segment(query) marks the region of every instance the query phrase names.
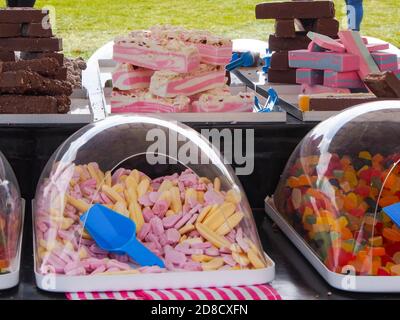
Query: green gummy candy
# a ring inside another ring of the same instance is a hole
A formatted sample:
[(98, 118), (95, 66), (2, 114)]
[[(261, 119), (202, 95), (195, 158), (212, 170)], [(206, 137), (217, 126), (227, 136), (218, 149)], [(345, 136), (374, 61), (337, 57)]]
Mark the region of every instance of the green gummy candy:
[(344, 175), (344, 171), (342, 170), (333, 170), (333, 175), (337, 178), (339, 179), (343, 177)]

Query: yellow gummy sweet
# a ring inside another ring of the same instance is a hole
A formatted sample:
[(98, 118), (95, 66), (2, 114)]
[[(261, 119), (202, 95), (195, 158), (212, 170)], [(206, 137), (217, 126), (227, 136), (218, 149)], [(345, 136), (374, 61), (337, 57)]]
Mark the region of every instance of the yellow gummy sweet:
[(372, 158), (371, 154), (367, 151), (361, 151), (358, 156), (359, 158), (368, 160), (372, 160)]
[(204, 262), (202, 263), (202, 267), (203, 271), (208, 271), (215, 270), (223, 266), (224, 265), (224, 261), (223, 258), (219, 257), (215, 257), (217, 258), (214, 258), (208, 262)]
[(370, 245), (376, 247), (381, 247), (383, 244), (383, 240), (382, 236), (375, 236), (377, 237), (372, 237), (368, 239)]
[(204, 255), (192, 255), (191, 257), (193, 261), (198, 262), (208, 262), (212, 260), (214, 258), (211, 256), (206, 255), (202, 254)]

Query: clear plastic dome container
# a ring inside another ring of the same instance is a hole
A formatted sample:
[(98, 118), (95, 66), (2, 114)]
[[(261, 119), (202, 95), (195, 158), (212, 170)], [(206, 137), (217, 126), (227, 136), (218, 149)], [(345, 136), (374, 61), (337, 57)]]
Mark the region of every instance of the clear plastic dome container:
[[(317, 125), (301, 142), (290, 157), (274, 195), (274, 203), (277, 210), (304, 240), (328, 269), (336, 274), (348, 274), (351, 269), (358, 276), (400, 276), (400, 228), (381, 210), (386, 206), (400, 202), (400, 168), (398, 164), (400, 159), (400, 101), (383, 101), (374, 103), (364, 104), (347, 110)], [(377, 290), (382, 291), (396, 289), (388, 280), (386, 288), (378, 288), (380, 283), (376, 281)], [(376, 290), (371, 285), (361, 290)]]
[(2, 153), (0, 151), (0, 288), (5, 288), (17, 284), (11, 279), (12, 284), (2, 276), (7, 276), (16, 272), (14, 279), (18, 280), (17, 270), (19, 269), (20, 247), (20, 242), (22, 226), (22, 202), (18, 183), (14, 173), (10, 165)]
[[(258, 275), (251, 281), (251, 275), (231, 277), (223, 284), (265, 281), (265, 270), (274, 264), (265, 257), (246, 196), (231, 167), (225, 164), (219, 152), (197, 132), (182, 124), (153, 117), (133, 116), (113, 116), (85, 127), (70, 137), (54, 154), (43, 171), (37, 188), (34, 212), (36, 244), (36, 271), (39, 287), (49, 290), (95, 290), (203, 286), (208, 286), (225, 278), (206, 275), (213, 271), (226, 272), (254, 271)], [(129, 255), (105, 251), (93, 240), (79, 217), (95, 204), (101, 204), (135, 221), (137, 239), (165, 262), (165, 268), (139, 265)], [(40, 283), (46, 275), (57, 275), (56, 286)], [(108, 279), (114, 276), (130, 277), (127, 281), (117, 286)], [(194, 272), (199, 275), (183, 281), (181, 274), (190, 274)], [(76, 282), (62, 279), (84, 279), (84, 281)], [(180, 275), (175, 282), (171, 281), (176, 274)], [(147, 275), (146, 281), (138, 280)]]

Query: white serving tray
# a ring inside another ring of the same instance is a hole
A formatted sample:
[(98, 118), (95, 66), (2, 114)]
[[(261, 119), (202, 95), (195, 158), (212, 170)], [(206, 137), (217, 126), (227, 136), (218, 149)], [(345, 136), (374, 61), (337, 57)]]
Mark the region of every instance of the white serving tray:
[[(37, 286), (43, 290), (52, 292), (111, 291), (138, 290), (161, 289), (176, 289), (187, 288), (210, 287), (235, 286), (263, 284), (271, 282), (275, 277), (275, 263), (265, 252), (265, 259), (269, 262), (269, 266), (263, 269), (249, 270), (211, 271), (185, 272), (173, 272), (123, 275), (102, 275), (70, 276), (53, 274), (43, 275), (37, 272), (37, 259), (35, 230), (33, 222), (33, 233), (34, 267), (36, 282)], [(33, 211), (32, 209), (32, 217), (34, 222)], [(32, 200), (32, 208), (34, 202)]]
[(306, 242), (280, 214), (274, 207), (272, 198), (267, 196), (265, 199), (265, 211), (270, 218), (277, 224), (282, 231), (292, 242), (325, 280), (333, 287), (341, 290), (353, 292), (384, 292), (389, 293), (400, 292), (400, 276), (357, 276), (353, 273), (350, 272), (348, 275), (336, 273), (329, 270), (318, 257), (312, 249)]
[(19, 281), (20, 270), (21, 254), (22, 244), (23, 238), (24, 216), (25, 218), (25, 200), (21, 198), (22, 214), (21, 229), (21, 233), (19, 243), (18, 255), (17, 256), (12, 263), (12, 269), (14, 269), (14, 271), (9, 273), (0, 275), (0, 290), (8, 289), (18, 285)]
[[(285, 111), (279, 112), (257, 113), (242, 112), (196, 113), (159, 113), (156, 115), (166, 119), (190, 123), (202, 122), (221, 123), (253, 123), (276, 122), (286, 122), (287, 118), (287, 115)], [(112, 116), (110, 103), (110, 99), (112, 88), (104, 86), (111, 77), (111, 73), (116, 64), (112, 59), (99, 59), (98, 61), (100, 82), (101, 82), (106, 102), (106, 113)], [(249, 90), (232, 74), (231, 91), (233, 95), (241, 92)], [(258, 95), (261, 104), (265, 103), (265, 98)], [(149, 116), (154, 115), (155, 114), (144, 114)]]

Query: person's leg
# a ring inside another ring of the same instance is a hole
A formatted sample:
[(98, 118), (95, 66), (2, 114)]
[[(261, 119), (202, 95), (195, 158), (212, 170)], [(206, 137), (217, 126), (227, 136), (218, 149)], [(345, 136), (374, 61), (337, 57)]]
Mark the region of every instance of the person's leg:
[(359, 31), (363, 17), (363, 0), (345, 0), (347, 7), (348, 25), (349, 29)]
[(18, 0), (6, 0), (6, 6), (9, 7), (17, 7), (18, 5)]

